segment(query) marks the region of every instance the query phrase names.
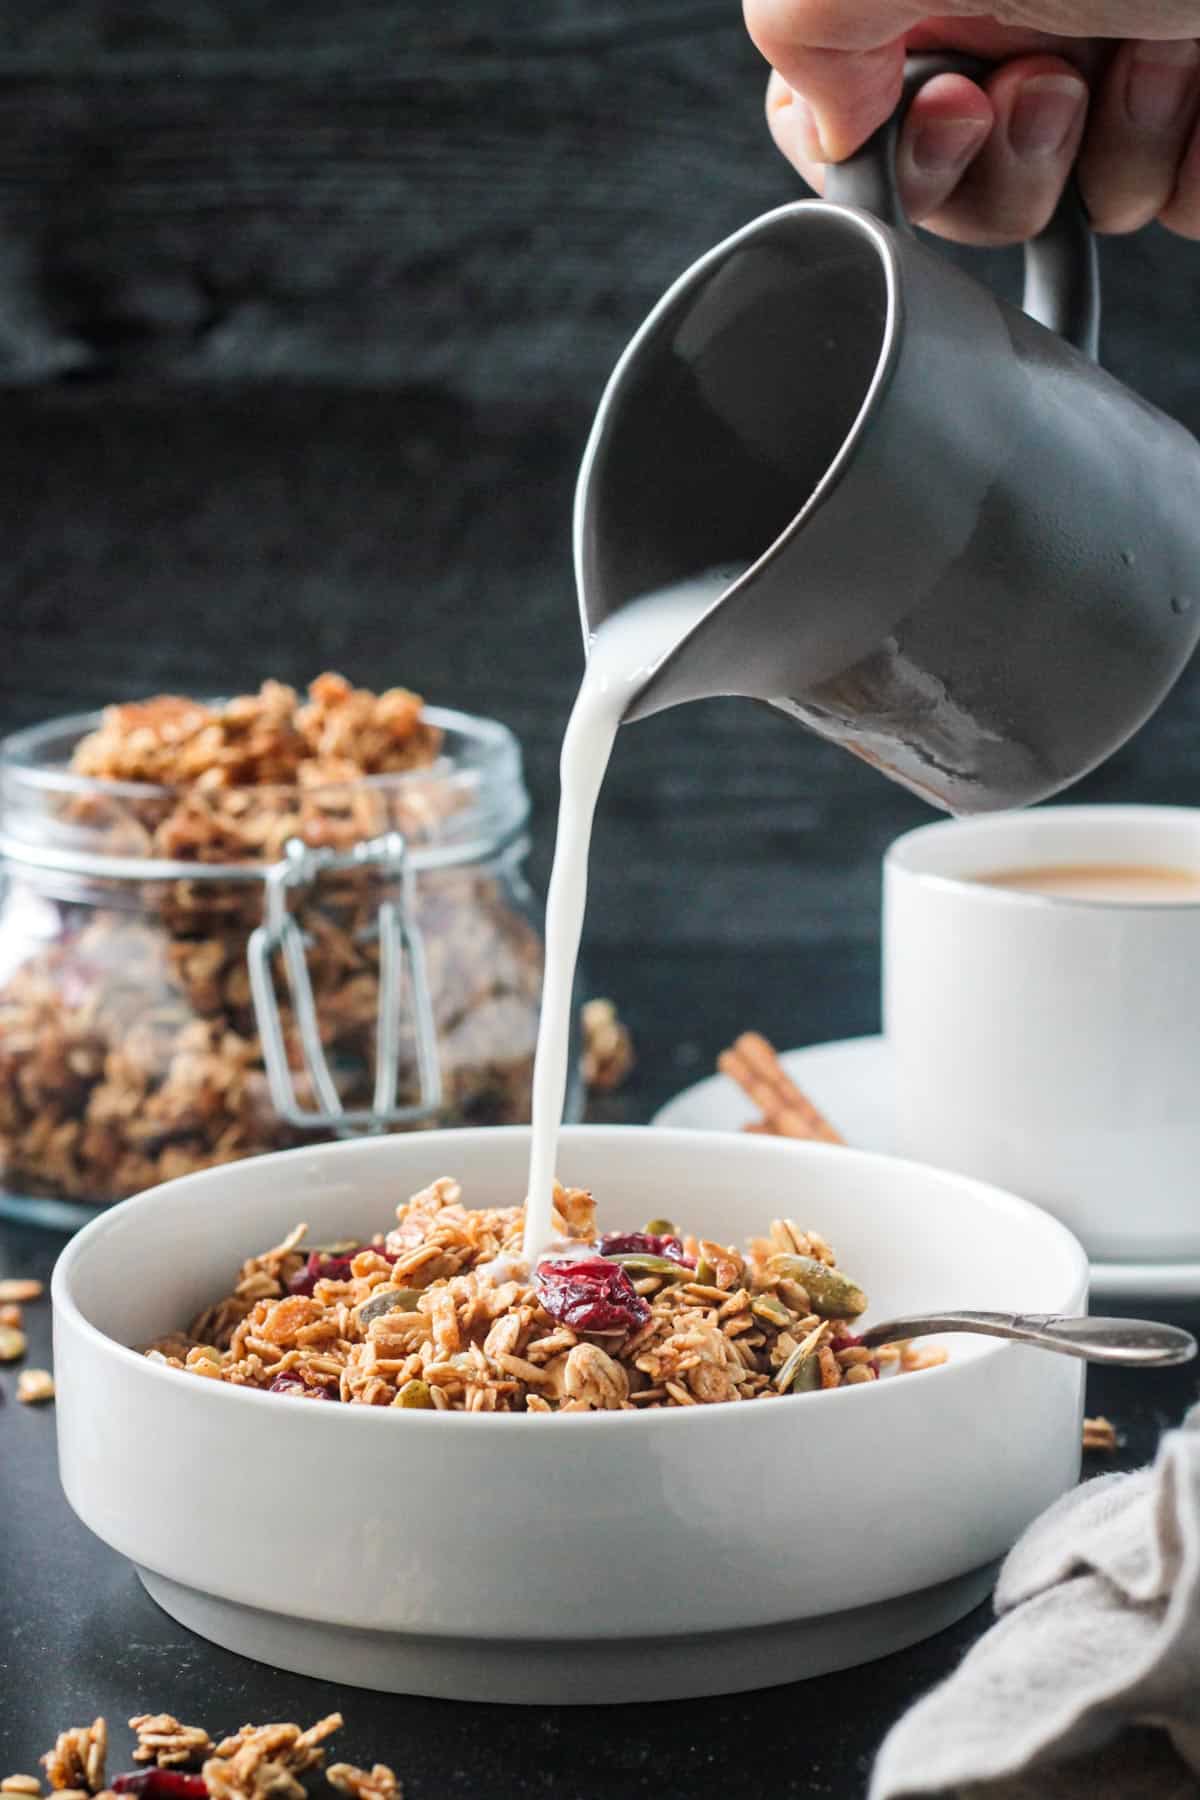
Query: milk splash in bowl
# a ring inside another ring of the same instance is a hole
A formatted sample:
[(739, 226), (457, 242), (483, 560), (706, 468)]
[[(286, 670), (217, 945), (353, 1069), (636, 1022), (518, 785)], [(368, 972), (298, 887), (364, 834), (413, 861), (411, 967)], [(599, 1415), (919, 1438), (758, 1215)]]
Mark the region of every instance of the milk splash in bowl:
[[(628, 603), (604, 622), (591, 640), (586, 671), (566, 729), (560, 761), (561, 798), (547, 909), (545, 975), (533, 1080), (531, 1156), (523, 1250), (531, 1268), (554, 1241), (552, 1210), (557, 1145), (567, 1082), (573, 985), (586, 903), (589, 848), (596, 805), (619, 725), (651, 671), (711, 607), (732, 580), (729, 572), (713, 571)], [(571, 1253), (555, 1245), (555, 1255)]]

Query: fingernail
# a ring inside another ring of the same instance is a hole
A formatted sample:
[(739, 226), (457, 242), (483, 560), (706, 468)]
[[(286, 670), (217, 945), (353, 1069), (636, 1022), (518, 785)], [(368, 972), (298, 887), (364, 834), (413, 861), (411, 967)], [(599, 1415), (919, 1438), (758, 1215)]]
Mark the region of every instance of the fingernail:
[(818, 163), (826, 163), (829, 159), (821, 140), (819, 128), (814, 110), (802, 96), (793, 92), (792, 109), (802, 154), (806, 160)]
[(971, 118), (948, 118), (925, 122), (915, 134), (911, 149), (912, 163), (921, 171), (932, 173), (953, 169), (967, 160), (972, 150), (978, 146), (987, 134), (989, 127), (987, 121)]
[(1031, 159), (1047, 158), (1061, 151), (1077, 122), (1087, 94), (1087, 88), (1081, 80), (1065, 75), (1044, 75), (1030, 78), (1022, 86), (1011, 111), (1008, 134), (1011, 147), (1018, 156)]
[(1194, 39), (1168, 42), (1145, 41), (1136, 45), (1130, 62), (1125, 101), (1128, 117), (1137, 128), (1153, 133), (1166, 130), (1175, 123), (1188, 97), (1200, 58), (1200, 47)]
[(772, 71), (768, 83), (766, 105), (769, 115), (790, 110), (795, 99), (794, 93), (776, 72)]

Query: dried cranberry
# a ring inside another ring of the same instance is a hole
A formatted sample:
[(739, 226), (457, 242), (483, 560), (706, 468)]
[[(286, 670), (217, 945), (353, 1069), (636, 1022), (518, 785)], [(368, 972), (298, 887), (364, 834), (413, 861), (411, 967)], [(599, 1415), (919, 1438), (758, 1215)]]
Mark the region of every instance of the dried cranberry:
[(641, 1232), (607, 1234), (601, 1239), (599, 1247), (600, 1254), (605, 1257), (620, 1254), (647, 1254), (665, 1257), (685, 1267), (696, 1268), (696, 1260), (685, 1253), (682, 1242), (678, 1237)]
[(118, 1775), (109, 1784), (115, 1793), (143, 1796), (143, 1800), (206, 1800), (208, 1789), (201, 1775), (154, 1767)]
[(271, 1383), (267, 1391), (275, 1393), (292, 1394), (315, 1397), (324, 1400), (332, 1400), (337, 1397), (330, 1387), (323, 1383), (309, 1384), (293, 1373), (285, 1372), (276, 1377)]
[(390, 1264), (394, 1264), (403, 1253), (389, 1251), (379, 1245), (361, 1245), (341, 1256), (316, 1251), (310, 1253), (304, 1266), (288, 1281), (288, 1293), (312, 1297), (317, 1280), (322, 1279), (346, 1281), (352, 1279), (352, 1259), (364, 1249), (369, 1249)]
[(548, 1261), (538, 1265), (535, 1276), (542, 1307), (556, 1320), (577, 1330), (587, 1332), (633, 1331), (650, 1318), (650, 1307), (636, 1291), (626, 1271), (618, 1264), (593, 1258), (579, 1261)]
[(356, 1251), (340, 1257), (312, 1251), (301, 1270), (288, 1281), (288, 1292), (293, 1295), (312, 1296), (317, 1281), (321, 1279), (344, 1281), (351, 1279), (351, 1260)]

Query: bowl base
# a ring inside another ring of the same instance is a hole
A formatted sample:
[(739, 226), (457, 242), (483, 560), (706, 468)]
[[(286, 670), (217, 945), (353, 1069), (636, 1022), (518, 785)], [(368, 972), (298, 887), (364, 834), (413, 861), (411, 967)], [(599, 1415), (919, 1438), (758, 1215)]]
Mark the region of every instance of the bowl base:
[(217, 1645), (276, 1668), (354, 1687), (425, 1697), (521, 1705), (622, 1704), (719, 1696), (784, 1684), (857, 1666), (910, 1646), (959, 1621), (990, 1593), (998, 1564), (993, 1564), (909, 1595), (831, 1615), (758, 1628), (688, 1636), (616, 1640), (485, 1640), (396, 1633), (317, 1623), (216, 1598), (139, 1567), (137, 1572), (149, 1596), (176, 1621)]

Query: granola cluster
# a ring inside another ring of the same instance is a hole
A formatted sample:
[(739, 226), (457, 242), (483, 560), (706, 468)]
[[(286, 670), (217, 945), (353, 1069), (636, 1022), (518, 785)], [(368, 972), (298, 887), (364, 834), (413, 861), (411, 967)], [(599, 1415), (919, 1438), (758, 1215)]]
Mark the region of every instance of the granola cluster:
[(582, 1040), (581, 1073), (587, 1089), (599, 1093), (612, 1092), (622, 1085), (634, 1068), (635, 1060), (631, 1034), (619, 1016), (613, 1001), (603, 998), (588, 1000), (582, 1007), (580, 1019)]
[[(329, 786), (368, 775), (397, 773), (430, 765), (441, 750), (441, 734), (424, 717), (422, 697), (399, 687), (380, 694), (355, 689), (340, 675), (326, 673), (310, 684), (308, 701), (302, 704), (294, 688), (266, 680), (257, 695), (241, 696), (217, 707), (171, 694), (106, 709), (100, 729), (80, 742), (72, 764), (77, 774), (195, 791), (206, 796), (271, 785)], [(164, 853), (172, 853), (169, 838), (159, 845)]]
[[(432, 839), (465, 797), (418, 696), (400, 688), (376, 695), (324, 674), (304, 699), (278, 682), (216, 708), (173, 696), (108, 709), (98, 730), (78, 743), (71, 768), (90, 783), (60, 797), (55, 829), (75, 831), (93, 853), (196, 864), (197, 879), (100, 882), (55, 891), (15, 873), (7, 898), (10, 938), (24, 934), (29, 952), (0, 987), (0, 1177), (14, 1190), (105, 1203), (182, 1174), (312, 1139), (281, 1121), (268, 1093), (246, 960), (249, 934), (262, 921), (263, 884), (203, 874), (205, 865), (270, 866), (291, 840), (340, 851), (394, 829), (416, 844)], [(423, 935), (442, 1063), (444, 1106), (432, 1124), (521, 1122), (528, 1117), (542, 959), (539, 936), (513, 903), (503, 875), (481, 864), (424, 870), (416, 883), (416, 921)], [(386, 892), (380, 874), (366, 867), (325, 877), (296, 901), (326, 1058), (346, 1107), (371, 1105), (379, 987), (378, 907)], [(277, 984), (284, 1036), (302, 1104), (315, 1104), (282, 981)], [(399, 1105), (419, 1098), (417, 1050), (409, 1021), (401, 1042)]]
[(323, 1765), (325, 1753), (320, 1745), (342, 1725), (342, 1716), (334, 1712), (304, 1731), (293, 1723), (247, 1725), (215, 1746), (212, 1756), (203, 1762), (202, 1775), (207, 1794), (215, 1800), (306, 1800), (305, 1791), (298, 1777)]
[(51, 1789), (59, 1793), (76, 1794), (94, 1794), (105, 1790), (105, 1763), (107, 1751), (107, 1729), (105, 1720), (100, 1716), (89, 1726), (68, 1729), (60, 1733), (53, 1749), (41, 1759)]
[(132, 1759), (138, 1763), (151, 1763), (160, 1768), (187, 1767), (206, 1759), (212, 1752), (212, 1742), (205, 1728), (184, 1725), (171, 1714), (139, 1714), (129, 1720), (130, 1728), (136, 1733), (137, 1743)]
[[(145, 1800), (306, 1800), (307, 1790), (299, 1778), (324, 1767), (324, 1742), (344, 1725), (341, 1713), (330, 1714), (306, 1730), (293, 1723), (247, 1724), (215, 1745), (205, 1727), (183, 1725), (171, 1713), (137, 1715), (128, 1722), (138, 1741), (132, 1760), (148, 1766), (117, 1776), (106, 1786), (107, 1726), (102, 1716), (88, 1726), (61, 1731), (52, 1750), (41, 1758), (52, 1800), (119, 1800), (134, 1794)], [(397, 1777), (387, 1765), (377, 1764), (369, 1770), (338, 1762), (325, 1769), (327, 1783), (350, 1800), (403, 1800)], [(0, 1794), (42, 1800), (42, 1782), (35, 1776), (17, 1773), (0, 1779)]]
[(941, 1348), (901, 1344), (873, 1352), (859, 1344), (849, 1324), (868, 1304), (821, 1236), (782, 1219), (744, 1251), (677, 1233), (668, 1220), (654, 1220), (645, 1232), (598, 1236), (593, 1196), (581, 1189), (556, 1190), (556, 1225), (568, 1254), (550, 1255), (531, 1271), (520, 1261), (524, 1208), (469, 1210), (456, 1181), (446, 1176), (398, 1207), (396, 1228), (369, 1245), (342, 1243), (308, 1250), (300, 1224), (278, 1246), (244, 1263), (233, 1291), (180, 1331), (148, 1348), (149, 1356), (194, 1376), (321, 1401), (453, 1411), (552, 1413), (673, 1407), (756, 1399), (865, 1382), (944, 1361)]
[(1122, 1443), (1114, 1423), (1104, 1416), (1084, 1417), (1082, 1431), (1082, 1447), (1084, 1451), (1110, 1455), (1116, 1453)]

